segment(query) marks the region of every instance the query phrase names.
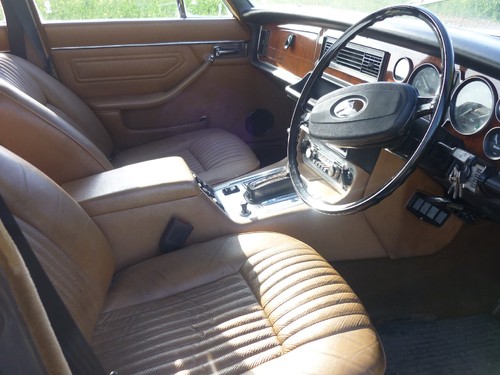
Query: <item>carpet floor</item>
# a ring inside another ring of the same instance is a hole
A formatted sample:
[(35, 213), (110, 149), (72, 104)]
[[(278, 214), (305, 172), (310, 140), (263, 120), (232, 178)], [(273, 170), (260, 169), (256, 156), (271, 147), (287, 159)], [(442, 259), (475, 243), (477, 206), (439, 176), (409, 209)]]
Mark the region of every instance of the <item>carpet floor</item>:
[(414, 375), (467, 374), (488, 375), (500, 374), (500, 321), (489, 315), (480, 315), (453, 319), (431, 320), (420, 319), (380, 322), (376, 327), (381, 339), (387, 358), (387, 375)]

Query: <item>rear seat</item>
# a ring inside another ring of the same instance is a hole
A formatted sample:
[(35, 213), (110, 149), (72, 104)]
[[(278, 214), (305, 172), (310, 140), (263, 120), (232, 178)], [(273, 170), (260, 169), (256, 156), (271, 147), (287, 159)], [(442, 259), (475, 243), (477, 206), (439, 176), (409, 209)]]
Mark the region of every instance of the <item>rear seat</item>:
[(207, 182), (212, 183), (228, 180), (256, 169), (259, 165), (259, 161), (251, 150), (242, 140), (226, 131), (219, 129), (207, 129), (190, 132), (124, 150), (117, 150), (110, 136), (98, 117), (81, 99), (58, 81), (32, 64), (16, 56), (0, 53), (0, 144), (11, 150), (43, 171), (59, 184), (129, 164), (169, 156), (182, 156), (190, 168)]

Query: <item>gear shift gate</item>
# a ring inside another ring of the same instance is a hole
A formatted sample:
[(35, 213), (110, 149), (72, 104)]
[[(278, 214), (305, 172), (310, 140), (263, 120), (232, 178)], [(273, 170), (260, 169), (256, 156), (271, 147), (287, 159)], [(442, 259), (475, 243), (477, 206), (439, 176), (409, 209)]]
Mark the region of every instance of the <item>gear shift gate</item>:
[(246, 191), (244, 194), (245, 199), (250, 203), (257, 204), (276, 197), (292, 193), (294, 189), (287, 171), (280, 171), (280, 172), (251, 181), (245, 185)]

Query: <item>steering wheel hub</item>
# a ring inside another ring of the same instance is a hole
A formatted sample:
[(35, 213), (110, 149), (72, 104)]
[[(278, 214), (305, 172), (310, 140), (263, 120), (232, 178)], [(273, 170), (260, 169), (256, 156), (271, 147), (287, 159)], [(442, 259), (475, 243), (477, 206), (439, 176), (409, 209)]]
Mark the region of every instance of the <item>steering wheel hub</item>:
[(311, 113), (309, 124), (309, 131), (312, 136), (319, 139), (326, 140), (339, 147), (389, 147), (406, 134), (414, 115), (417, 103), (418, 93), (414, 87), (408, 84), (388, 83), (373, 83), (347, 87), (335, 91), (320, 98)]

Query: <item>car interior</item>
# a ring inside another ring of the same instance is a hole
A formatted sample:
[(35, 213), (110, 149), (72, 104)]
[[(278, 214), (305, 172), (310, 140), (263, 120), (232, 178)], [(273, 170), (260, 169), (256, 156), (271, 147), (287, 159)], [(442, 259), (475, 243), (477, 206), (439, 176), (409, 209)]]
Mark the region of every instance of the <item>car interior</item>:
[[(451, 24), (441, 8), (459, 0), (399, 4), (359, 11), (286, 6), (272, 1), (224, 0), (225, 14), (213, 17), (191, 15), (190, 4), (177, 0), (178, 17), (134, 19), (103, 19), (50, 20), (59, 2), (1, 0), (7, 22), (0, 22), (0, 347), (0, 374), (500, 374), (500, 250), (497, 242), (500, 217), (500, 23), (475, 27)], [(495, 2), (490, 15), (500, 10)]]

